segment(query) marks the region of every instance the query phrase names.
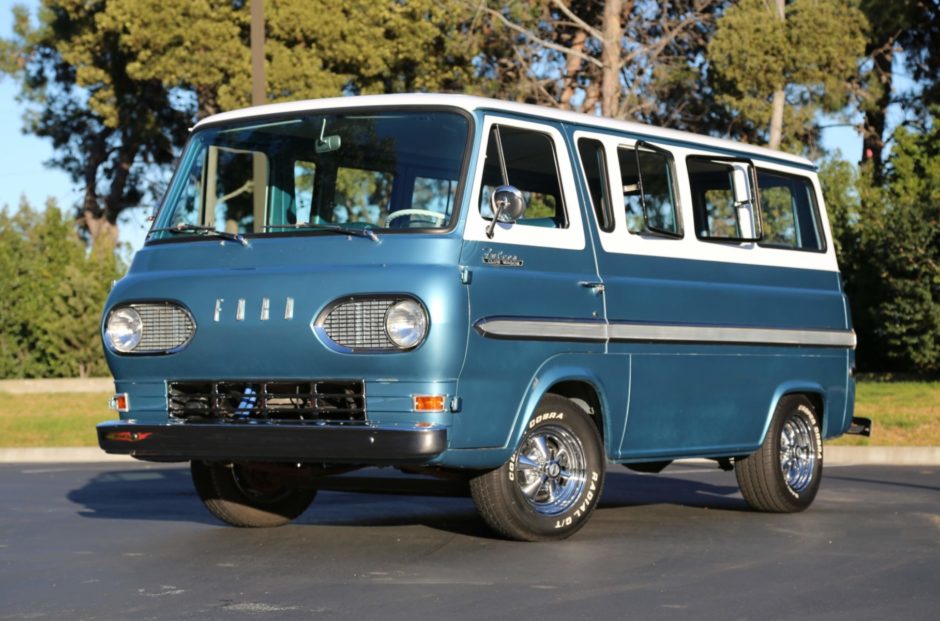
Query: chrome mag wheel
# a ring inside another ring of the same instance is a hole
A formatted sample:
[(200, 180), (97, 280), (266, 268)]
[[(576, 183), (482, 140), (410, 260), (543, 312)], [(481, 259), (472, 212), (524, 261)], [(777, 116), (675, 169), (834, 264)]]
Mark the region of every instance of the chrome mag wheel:
[(799, 493), (805, 490), (813, 479), (818, 451), (817, 440), (817, 435), (807, 417), (797, 413), (787, 419), (782, 427), (780, 435), (779, 451), (781, 468), (786, 485), (795, 493)]
[(537, 429), (525, 439), (517, 454), (516, 467), (518, 474), (516, 481), (524, 497), (531, 507), (540, 514), (550, 516), (561, 514), (568, 510), (581, 496), (586, 483), (587, 463), (583, 447), (579, 439), (562, 427), (554, 426), (545, 426)]
[(508, 460), (498, 468), (481, 473), (470, 481), (471, 494), (484, 520), (497, 533), (507, 538), (524, 541), (543, 541), (563, 539), (578, 531), (586, 522), (598, 503), (603, 487), (606, 463), (603, 442), (597, 425), (589, 413), (574, 402), (559, 395), (546, 394), (536, 407), (516, 449)]

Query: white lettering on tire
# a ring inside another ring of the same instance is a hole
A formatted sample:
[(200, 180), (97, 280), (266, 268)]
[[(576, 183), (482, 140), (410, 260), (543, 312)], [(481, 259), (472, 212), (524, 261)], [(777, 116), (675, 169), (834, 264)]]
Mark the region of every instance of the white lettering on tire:
[(589, 487), (581, 504), (574, 510), (572, 514), (562, 519), (556, 521), (554, 527), (556, 529), (568, 527), (576, 520), (580, 520), (587, 515), (587, 510), (595, 496), (597, 488), (597, 482), (599, 479), (599, 473), (595, 471), (591, 471), (591, 482)]

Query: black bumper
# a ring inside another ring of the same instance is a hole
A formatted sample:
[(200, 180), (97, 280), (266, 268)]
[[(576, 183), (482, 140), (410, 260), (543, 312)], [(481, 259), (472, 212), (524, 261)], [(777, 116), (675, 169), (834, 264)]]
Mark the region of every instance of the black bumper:
[(125, 421), (109, 421), (97, 425), (99, 446), (107, 453), (130, 455), (143, 460), (167, 461), (200, 459), (205, 460), (334, 463), (393, 465), (427, 462), (444, 451), (447, 443), (446, 429), (441, 427), (352, 425), (248, 424), (217, 423), (191, 424), (144, 424)]

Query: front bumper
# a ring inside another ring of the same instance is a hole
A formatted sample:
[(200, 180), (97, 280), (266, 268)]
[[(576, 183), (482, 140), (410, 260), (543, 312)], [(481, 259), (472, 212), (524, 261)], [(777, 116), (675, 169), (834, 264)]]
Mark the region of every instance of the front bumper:
[(143, 460), (167, 461), (202, 460), (331, 463), (390, 465), (425, 463), (442, 453), (447, 448), (447, 430), (441, 426), (413, 426), (284, 424), (262, 423), (197, 423), (145, 424), (126, 421), (109, 421), (97, 425), (99, 446), (107, 453), (130, 455)]

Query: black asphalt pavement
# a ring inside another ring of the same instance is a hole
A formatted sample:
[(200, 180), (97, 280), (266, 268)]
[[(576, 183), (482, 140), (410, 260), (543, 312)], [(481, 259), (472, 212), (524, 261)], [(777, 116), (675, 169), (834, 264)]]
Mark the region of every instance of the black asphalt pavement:
[(383, 470), (377, 480), (358, 473), (335, 486), (367, 491), (321, 491), (310, 510), (291, 526), (268, 530), (235, 529), (218, 524), (205, 510), (193, 491), (187, 467), (146, 463), (62, 465), (4, 465), (0, 469), (0, 619), (269, 619), (442, 620), (655, 619), (847, 619), (940, 619), (940, 468), (829, 466), (815, 504), (806, 513), (790, 515), (761, 514), (748, 510), (738, 491), (733, 474), (700, 464), (677, 464), (658, 475), (639, 474), (612, 466), (598, 512), (583, 530), (568, 541), (543, 544), (510, 543), (490, 536), (469, 499), (448, 483), (414, 481), (416, 488), (439, 495), (378, 494), (378, 490), (411, 485)]

